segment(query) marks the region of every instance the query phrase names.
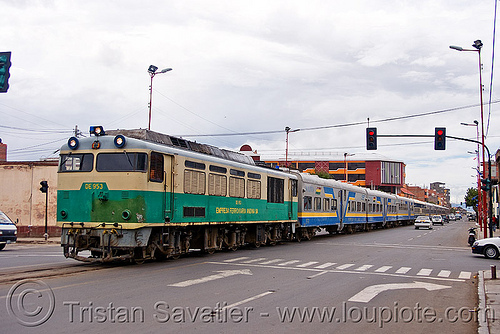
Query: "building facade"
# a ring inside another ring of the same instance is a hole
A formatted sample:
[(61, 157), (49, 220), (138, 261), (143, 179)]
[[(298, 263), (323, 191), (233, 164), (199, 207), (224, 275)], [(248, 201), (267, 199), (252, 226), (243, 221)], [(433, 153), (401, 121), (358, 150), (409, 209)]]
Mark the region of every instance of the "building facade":
[(17, 225), (19, 236), (43, 236), (45, 232), (45, 224), (46, 194), (39, 190), (41, 181), (47, 181), (49, 186), (48, 190), (47, 219), (48, 232), (49, 236), (60, 235), (60, 228), (56, 227), (56, 206), (57, 184), (57, 161), (21, 162), (5, 162), (0, 162), (0, 210), (9, 216)]

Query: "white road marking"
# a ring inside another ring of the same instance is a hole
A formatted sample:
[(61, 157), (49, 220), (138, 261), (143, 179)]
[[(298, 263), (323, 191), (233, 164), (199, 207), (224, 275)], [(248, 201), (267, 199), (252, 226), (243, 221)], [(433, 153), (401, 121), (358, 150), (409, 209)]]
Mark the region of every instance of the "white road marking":
[(256, 258), (258, 259), (254, 259), (241, 262), (247, 264), (252, 263), (266, 260), (266, 258)]
[(419, 276), (429, 276), (431, 274), (432, 270), (433, 269), (428, 269), (424, 268), (420, 270), (416, 275)]
[(278, 262), (283, 261), (283, 259), (272, 259), (274, 260), (269, 260), (258, 264), (265, 265), (270, 264)]
[(235, 262), (237, 261), (249, 259), (249, 257), (237, 257), (239, 258), (227, 259), (229, 260), (224, 260), (224, 262)]
[(356, 264), (343, 264), (345, 265), (341, 265), (336, 268), (339, 270), (343, 270), (351, 267), (355, 265)]
[(375, 272), (383, 273), (392, 268), (392, 266), (383, 266), (375, 270)]
[(310, 261), (312, 262), (308, 262), (298, 265), (297, 266), (297, 267), (302, 268), (303, 268), (319, 263), (316, 261)]
[(241, 270), (230, 270), (216, 271), (219, 273), (202, 278), (189, 280), (173, 284), (168, 285), (168, 286), (177, 287), (187, 287), (193, 285), (207, 282), (236, 275), (253, 275), (251, 271), (248, 269), (245, 269)]
[(218, 311), (222, 311), (225, 309), (232, 308), (249, 302), (265, 296), (271, 294), (275, 292), (273, 291), (268, 291), (257, 295), (229, 305), (223, 307)]
[(372, 265), (363, 265), (353, 270), (360, 271), (365, 271), (374, 266)]
[(301, 261), (298, 260), (290, 260), (292, 261), (288, 261), (283, 263), (277, 264), (280, 266), (284, 266), (292, 264), (299, 262)]
[(440, 277), (449, 277), (451, 275), (451, 271), (447, 270), (441, 270), (438, 274), (437, 276)]
[(410, 270), (412, 269), (409, 267), (402, 267), (400, 268), (394, 273), (399, 274), (405, 274)]
[(336, 264), (337, 263), (332, 263), (328, 262), (326, 263), (325, 263), (321, 265), (315, 267), (313, 268), (320, 269), (324, 269), (332, 266)]
[(471, 276), (471, 272), (463, 271), (462, 271), (459, 276), (459, 278), (464, 279), (470, 279)]
[(437, 290), (442, 289), (451, 288), (451, 286), (440, 285), (432, 283), (420, 282), (415, 281), (412, 283), (395, 283), (374, 285), (367, 287), (349, 299), (348, 301), (353, 302), (358, 302), (367, 303), (375, 297), (380, 293), (384, 291), (402, 289), (423, 288), (429, 291)]

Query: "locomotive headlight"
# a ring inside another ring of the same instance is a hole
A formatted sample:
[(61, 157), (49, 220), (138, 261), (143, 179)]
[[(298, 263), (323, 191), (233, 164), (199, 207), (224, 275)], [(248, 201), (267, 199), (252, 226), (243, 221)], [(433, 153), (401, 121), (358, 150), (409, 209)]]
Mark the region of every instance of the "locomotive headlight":
[(126, 140), (124, 136), (122, 135), (117, 135), (114, 139), (114, 143), (117, 148), (123, 148), (125, 146), (126, 142)]
[(75, 137), (71, 137), (70, 139), (69, 137), (68, 144), (69, 148), (73, 150), (77, 149), (79, 145), (79, 140)]
[(91, 126), (90, 129), (90, 134), (94, 134), (96, 136), (101, 136), (105, 135), (105, 132), (103, 127), (101, 126)]

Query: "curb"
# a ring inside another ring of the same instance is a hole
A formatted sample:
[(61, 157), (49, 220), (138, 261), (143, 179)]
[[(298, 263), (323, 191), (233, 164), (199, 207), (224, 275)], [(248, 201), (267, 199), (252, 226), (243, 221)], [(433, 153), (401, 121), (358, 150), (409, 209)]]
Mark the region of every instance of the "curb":
[(478, 330), (478, 334), (490, 334), (489, 325), (488, 320), (486, 314), (486, 297), (485, 290), (484, 271), (479, 271), (478, 274), (479, 279), (478, 284), (478, 295), (479, 299), (478, 312), (478, 324), (479, 322)]

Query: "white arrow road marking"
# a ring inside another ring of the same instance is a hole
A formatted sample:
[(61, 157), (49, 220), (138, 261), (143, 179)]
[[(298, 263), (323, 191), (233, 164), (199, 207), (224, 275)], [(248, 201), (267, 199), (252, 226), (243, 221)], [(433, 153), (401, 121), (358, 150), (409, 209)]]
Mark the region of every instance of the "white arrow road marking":
[(220, 274), (216, 274), (212, 275), (202, 278), (190, 280), (185, 281), (173, 284), (168, 285), (170, 286), (177, 287), (187, 287), (193, 285), (207, 282), (236, 275), (253, 275), (251, 271), (248, 269), (245, 269), (241, 270), (230, 270), (216, 271)]
[(359, 302), (368, 303), (372, 299), (382, 292), (390, 290), (405, 289), (419, 288), (423, 288), (429, 291), (437, 290), (442, 289), (451, 288), (451, 286), (448, 286), (430, 283), (413, 281), (413, 283), (396, 283), (375, 285), (367, 287), (349, 299), (348, 301), (355, 302)]

